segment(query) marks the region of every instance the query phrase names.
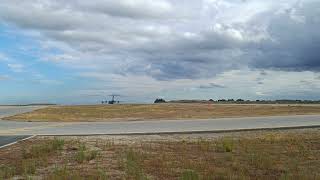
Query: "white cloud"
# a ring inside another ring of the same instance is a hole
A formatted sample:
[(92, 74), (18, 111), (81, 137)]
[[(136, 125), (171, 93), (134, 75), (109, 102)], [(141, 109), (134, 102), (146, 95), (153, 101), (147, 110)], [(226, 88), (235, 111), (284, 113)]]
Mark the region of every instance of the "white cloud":
[[(96, 88), (101, 89), (108, 88), (100, 84), (107, 83), (115, 90), (145, 94), (146, 91), (160, 94), (169, 91), (196, 89), (200, 87), (209, 87), (212, 82), (224, 85), (228, 88), (209, 88), (202, 88), (203, 92), (214, 89), (222, 93), (252, 95), (267, 95), (284, 91), (283, 89), (291, 88), (292, 92), (310, 88), (311, 84), (300, 87), (293, 81), (293, 77), (307, 76), (307, 71), (320, 72), (319, 54), (320, 34), (319, 2), (315, 0), (290, 1), (292, 0), (269, 1), (253, 0), (222, 0), (184, 1), (162, 0), (158, 1), (146, 0), (96, 0), (90, 1), (72, 0), (68, 1), (58, 0), (30, 0), (24, 1), (13, 0), (0, 3), (0, 21), (10, 26), (15, 26), (22, 31), (31, 31), (42, 46), (41, 59), (45, 62), (58, 64), (71, 69), (76, 69), (83, 76), (93, 79), (98, 84)], [(16, 72), (21, 72), (26, 68), (20, 63), (11, 61), (7, 67)], [(312, 87), (318, 88), (317, 82), (314, 78)], [(253, 87), (245, 90), (233, 91), (245, 87)], [(268, 72), (263, 76), (259, 73), (264, 70)], [(286, 83), (285, 78), (289, 79)]]
[(25, 71), (24, 67), (25, 69), (24, 65), (20, 64), (10, 64), (6, 65), (9, 66), (7, 67), (11, 69), (11, 71), (19, 73), (24, 72)]
[(0, 81), (9, 80), (11, 78), (7, 75), (0, 75)]
[(6, 55), (0, 52), (0, 62), (3, 61), (8, 61), (9, 59)]

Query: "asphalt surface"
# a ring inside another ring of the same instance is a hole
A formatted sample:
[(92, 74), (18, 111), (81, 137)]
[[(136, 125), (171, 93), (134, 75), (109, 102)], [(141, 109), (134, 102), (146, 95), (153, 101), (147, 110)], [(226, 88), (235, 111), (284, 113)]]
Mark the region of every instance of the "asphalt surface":
[(177, 133), (190, 132), (217, 132), (221, 131), (244, 130), (250, 129), (283, 128), (299, 127), (320, 126), (320, 116), (290, 116), (286, 117), (268, 117), (246, 118), (230, 118), (206, 120), (172, 120), (150, 121), (122, 122), (99, 122), (77, 123), (42, 123), (18, 122), (0, 121), (0, 135), (83, 135), (106, 134), (147, 134), (168, 133), (172, 133), (179, 132)]
[[(192, 120), (169, 120), (147, 121), (116, 122), (92, 122), (70, 123), (39, 122), (17, 122), (0, 120), (0, 135), (84, 135), (107, 134), (147, 134), (168, 133), (201, 132), (209, 132), (232, 131), (237, 130), (260, 129), (290, 128), (307, 127), (320, 127), (320, 115), (303, 115), (299, 116), (284, 116), (262, 117), (238, 118), (209, 119), (203, 120), (196, 119)], [(20, 112), (20, 110), (15, 112)]]
[(31, 136), (0, 136), (0, 148), (6, 145), (22, 140), (27, 138)]
[[(45, 107), (43, 106), (0, 106), (0, 119), (7, 116), (11, 116), (17, 114), (25, 113), (28, 112), (41, 108)], [(21, 136), (11, 135), (9, 136), (0, 136), (0, 148), (5, 146), (6, 145), (22, 140), (26, 138), (30, 137), (30, 135), (23, 135)], [(0, 121), (0, 129), (2, 130), (6, 128), (8, 127), (6, 126), (2, 126), (2, 124)], [(10, 126), (11, 128), (15, 126)]]
[(10, 116), (17, 114), (25, 113), (28, 112), (41, 108), (46, 107), (44, 106), (0, 106), (0, 119), (5, 117)]

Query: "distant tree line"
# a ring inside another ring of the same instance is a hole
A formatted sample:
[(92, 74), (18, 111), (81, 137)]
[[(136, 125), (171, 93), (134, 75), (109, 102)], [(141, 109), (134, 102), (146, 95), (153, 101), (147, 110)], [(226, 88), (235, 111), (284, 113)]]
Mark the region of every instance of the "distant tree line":
[[(228, 100), (224, 99), (220, 99), (216, 101), (219, 102), (236, 102), (234, 101), (239, 102), (243, 102), (246, 100), (240, 99), (235, 100), (233, 99), (226, 99)], [(210, 100), (214, 102), (214, 100), (210, 99), (209, 102)]]
[[(231, 99), (219, 99), (215, 101), (213, 100), (210, 102), (225, 103), (231, 103), (248, 104), (319, 104), (320, 102), (320, 100), (291, 100), (287, 99), (277, 100), (253, 100), (235, 99), (237, 100)], [(210, 98), (209, 102), (211, 100)]]
[(166, 103), (166, 101), (164, 99), (160, 98), (157, 99), (153, 102), (156, 103)]
[(320, 100), (292, 100), (288, 99), (272, 100), (247, 100), (239, 98), (240, 99), (218, 99), (216, 100), (212, 99), (206, 100), (179, 100), (165, 101), (165, 100), (161, 98), (155, 100), (154, 103), (166, 103), (164, 102), (173, 103), (220, 103), (224, 104), (222, 103), (228, 104), (226, 103), (245, 104), (320, 104)]

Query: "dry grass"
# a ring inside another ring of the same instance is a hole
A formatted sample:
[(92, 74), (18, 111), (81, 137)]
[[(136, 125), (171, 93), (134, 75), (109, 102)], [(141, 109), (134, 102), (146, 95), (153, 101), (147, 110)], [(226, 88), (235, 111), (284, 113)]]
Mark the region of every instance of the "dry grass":
[(17, 175), (25, 177), (36, 174), (37, 167), (38, 168), (49, 165), (48, 160), (51, 156), (55, 156), (61, 150), (64, 145), (64, 140), (54, 139), (52, 140), (44, 140), (39, 143), (28, 146), (25, 144), (20, 144), (19, 148), (9, 152), (6, 152), (2, 155), (0, 167), (0, 179), (6, 179)]
[(6, 118), (6, 120), (31, 121), (59, 121), (63, 122), (82, 121), (104, 121), (127, 120), (142, 120), (146, 119), (150, 120), (161, 119), (191, 119), (189, 118), (198, 119), (214, 118), (229, 117), (242, 117), (263, 116), (286, 115), (320, 114), (320, 105), (226, 105), (204, 104), (154, 104), (152, 105), (102, 105), (80, 106), (54, 106), (43, 109), (36, 110), (32, 112), (18, 115)]
[[(87, 137), (63, 137), (64, 141), (53, 139), (49, 137), (41, 137), (0, 150), (0, 179), (12, 177), (50, 179), (160, 179), (181, 179), (185, 180), (208, 179), (320, 179), (320, 134), (319, 129), (301, 131), (297, 130), (266, 132), (251, 132), (228, 135), (221, 137), (210, 136), (210, 135), (188, 139), (172, 139), (168, 136), (162, 139), (146, 139), (145, 136), (131, 137), (120, 141), (113, 136)], [(59, 144), (58, 149), (51, 145), (49, 149), (42, 147), (46, 144)], [(26, 157), (21, 149), (25, 148), (28, 153)], [(32, 150), (35, 146), (41, 150)], [(20, 163), (27, 160), (26, 164)], [(15, 169), (24, 169), (18, 171)]]

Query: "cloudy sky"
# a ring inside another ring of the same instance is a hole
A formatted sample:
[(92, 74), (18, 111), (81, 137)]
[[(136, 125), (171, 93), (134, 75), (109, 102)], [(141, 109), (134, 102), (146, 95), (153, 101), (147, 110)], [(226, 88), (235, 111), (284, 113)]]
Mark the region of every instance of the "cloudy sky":
[(249, 99), (320, 99), (320, 0), (314, 0), (156, 0), (67, 0), (1, 0), (0, 8), (0, 104), (41, 102), (64, 103), (96, 103), (109, 94), (123, 94), (122, 100), (129, 102), (152, 102), (155, 98), (176, 99), (242, 98)]

